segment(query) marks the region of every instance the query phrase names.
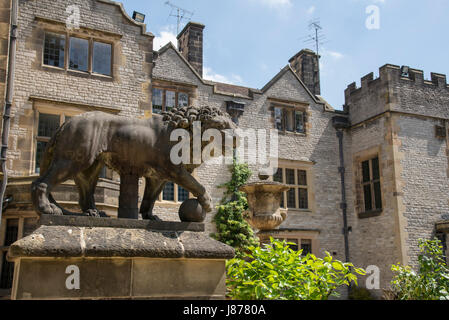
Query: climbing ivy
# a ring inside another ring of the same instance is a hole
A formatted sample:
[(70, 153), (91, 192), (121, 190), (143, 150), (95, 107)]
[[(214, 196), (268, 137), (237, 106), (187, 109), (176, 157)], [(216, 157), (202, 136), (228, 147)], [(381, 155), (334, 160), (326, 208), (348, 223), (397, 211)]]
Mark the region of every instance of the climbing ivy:
[(237, 256), (241, 255), (246, 251), (248, 247), (257, 246), (258, 242), (251, 227), (244, 218), (244, 213), (248, 208), (248, 203), (245, 194), (239, 191), (240, 187), (247, 183), (252, 174), (247, 165), (239, 163), (235, 158), (233, 164), (230, 168), (232, 176), (230, 181), (218, 187), (226, 189), (221, 203), (218, 207), (217, 213), (214, 219), (218, 232), (212, 235), (217, 240), (235, 248)]

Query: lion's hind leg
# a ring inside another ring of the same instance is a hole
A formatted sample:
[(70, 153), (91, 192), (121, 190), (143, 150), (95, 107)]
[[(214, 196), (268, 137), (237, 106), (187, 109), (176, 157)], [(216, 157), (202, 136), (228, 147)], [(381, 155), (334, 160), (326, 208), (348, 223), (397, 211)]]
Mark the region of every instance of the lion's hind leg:
[(63, 215), (63, 210), (55, 204), (50, 202), (49, 197), (50, 193), (53, 188), (74, 177), (80, 167), (70, 160), (58, 160), (52, 162), (47, 171), (37, 180), (32, 185), (32, 201), (34, 206), (38, 213), (42, 214), (57, 215)]
[(163, 190), (165, 186), (166, 182), (155, 178), (146, 177), (146, 183), (144, 195), (141, 205), (140, 212), (144, 220), (159, 220), (153, 213), (154, 206), (160, 194)]

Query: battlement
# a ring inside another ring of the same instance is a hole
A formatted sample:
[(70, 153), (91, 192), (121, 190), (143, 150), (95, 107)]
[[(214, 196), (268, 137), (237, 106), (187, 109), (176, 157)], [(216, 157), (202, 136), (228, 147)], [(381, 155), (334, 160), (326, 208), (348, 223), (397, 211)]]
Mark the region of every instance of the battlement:
[(374, 80), (374, 73), (370, 73), (361, 78), (361, 86), (357, 87), (356, 81), (350, 84), (345, 91), (345, 96), (348, 97), (357, 92), (371, 87), (377, 82), (384, 84), (395, 82), (400, 82), (414, 84), (424, 88), (449, 89), (446, 75), (437, 73), (431, 73), (431, 80), (424, 80), (424, 71), (411, 68), (407, 66), (400, 66), (389, 64), (387, 64), (379, 68), (379, 77)]

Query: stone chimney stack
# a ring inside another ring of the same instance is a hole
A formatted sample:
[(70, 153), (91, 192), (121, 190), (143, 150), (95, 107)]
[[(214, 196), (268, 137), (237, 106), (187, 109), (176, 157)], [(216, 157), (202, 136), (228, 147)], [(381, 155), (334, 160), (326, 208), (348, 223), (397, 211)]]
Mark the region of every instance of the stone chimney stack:
[(203, 76), (203, 32), (205, 25), (193, 22), (189, 22), (177, 37), (178, 41), (178, 49), (181, 53), (186, 59), (201, 76)]
[(314, 51), (307, 49), (302, 50), (289, 60), (291, 67), (306, 86), (314, 95), (321, 95), (320, 82), (319, 57)]

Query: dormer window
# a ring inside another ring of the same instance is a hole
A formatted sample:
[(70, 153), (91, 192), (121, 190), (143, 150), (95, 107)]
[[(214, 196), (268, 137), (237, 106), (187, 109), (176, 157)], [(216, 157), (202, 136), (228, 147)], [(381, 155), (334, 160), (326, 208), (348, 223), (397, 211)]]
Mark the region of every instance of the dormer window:
[(178, 92), (174, 90), (165, 89), (154, 87), (152, 91), (152, 103), (153, 107), (152, 109), (153, 114), (160, 114), (163, 112), (168, 111), (175, 107), (188, 107), (190, 103), (189, 93), (183, 92)]
[(274, 108), (274, 118), (275, 128), (280, 131), (296, 133), (302, 133), (302, 134), (306, 133), (306, 112), (302, 110), (294, 109), (296, 108), (276, 106)]

